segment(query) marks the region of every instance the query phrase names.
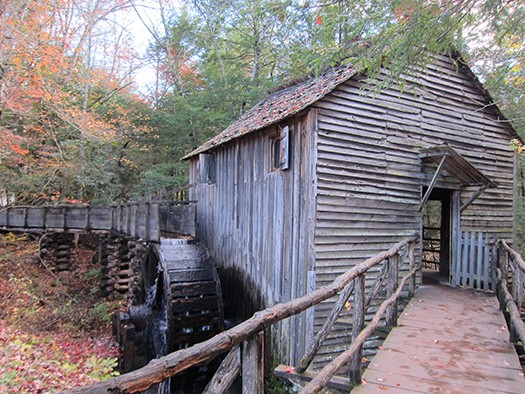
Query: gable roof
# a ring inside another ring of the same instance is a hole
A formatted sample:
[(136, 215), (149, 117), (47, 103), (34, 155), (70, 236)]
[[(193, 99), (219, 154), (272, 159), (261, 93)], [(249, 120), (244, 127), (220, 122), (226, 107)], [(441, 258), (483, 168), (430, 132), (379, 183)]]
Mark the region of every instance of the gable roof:
[[(311, 77), (303, 81), (270, 94), (223, 131), (182, 158), (184, 160), (210, 150), (237, 138), (280, 122), (285, 119), (298, 113), (330, 93), (340, 85), (356, 75), (357, 71), (350, 65), (342, 65), (328, 70), (317, 77)], [(463, 59), (459, 52), (453, 50), (453, 53), (446, 55), (459, 63), (460, 68), (480, 91), (490, 105), (489, 105), (499, 119), (507, 120), (485, 87)], [(507, 126), (512, 137), (524, 142), (509, 122)]]
[(183, 160), (187, 159), (204, 152), (212, 149), (229, 141), (279, 122), (302, 111), (310, 105), (330, 93), (339, 85), (357, 74), (350, 65), (344, 65), (329, 70), (320, 75), (270, 94), (223, 131), (184, 157)]

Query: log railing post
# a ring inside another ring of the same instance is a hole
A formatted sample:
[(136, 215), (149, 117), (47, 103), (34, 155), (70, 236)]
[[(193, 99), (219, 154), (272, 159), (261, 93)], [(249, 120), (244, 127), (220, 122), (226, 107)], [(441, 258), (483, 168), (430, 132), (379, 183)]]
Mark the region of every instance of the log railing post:
[(503, 278), (504, 276), (505, 280), (508, 280), (509, 274), (509, 269), (511, 261), (511, 257), (510, 253), (506, 251), (505, 254), (505, 259), (502, 268)]
[[(410, 271), (416, 270), (415, 269), (416, 264), (415, 257), (415, 242), (413, 242), (409, 244), (409, 267)], [(409, 297), (413, 297), (415, 293), (416, 285), (416, 281), (417, 273), (411, 277), (409, 281)]]
[[(389, 268), (386, 287), (387, 293), (386, 297), (388, 298), (392, 296), (395, 292), (398, 286), (399, 264), (399, 255), (397, 254), (388, 259)], [(397, 326), (397, 301), (390, 305), (386, 311), (385, 318), (387, 326)]]
[[(352, 318), (352, 341), (354, 341), (362, 330), (363, 330), (365, 318), (365, 294), (366, 290), (365, 285), (365, 275), (364, 273), (354, 278), (354, 298)], [(361, 374), (362, 352), (362, 344), (355, 353), (349, 363), (349, 377), (351, 385), (356, 385), (361, 384)]]
[(242, 394), (260, 394), (264, 393), (264, 330), (246, 339), (242, 345)]
[(511, 260), (512, 262), (512, 270), (513, 274), (512, 279), (512, 294), (514, 301), (519, 309), (521, 309), (522, 302), (523, 298), (523, 285), (524, 287), (523, 278), (523, 273), (520, 269), (518, 265), (515, 261)]
[[(501, 283), (498, 279), (497, 286), (499, 286), (507, 283), (508, 277), (508, 261), (510, 256), (509, 252), (505, 250), (502, 254), (501, 252), (498, 257), (497, 266), (500, 272), (502, 281)], [(500, 310), (504, 312), (506, 309), (506, 305), (500, 299)]]

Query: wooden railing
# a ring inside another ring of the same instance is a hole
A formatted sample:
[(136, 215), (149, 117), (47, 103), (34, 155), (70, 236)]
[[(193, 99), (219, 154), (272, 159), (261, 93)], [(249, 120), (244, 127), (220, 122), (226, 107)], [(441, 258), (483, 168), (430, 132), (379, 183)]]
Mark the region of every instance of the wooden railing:
[[(501, 309), (508, 312), (509, 317), (511, 340), (513, 341), (518, 340), (525, 344), (525, 324), (521, 317), (521, 309), (525, 292), (525, 263), (521, 255), (509, 246), (503, 239), (499, 241), (504, 253), (500, 253), (497, 275), (498, 280), (497, 285), (497, 293)], [(511, 281), (510, 292), (508, 282), (511, 277)]]
[[(206, 341), (154, 360), (142, 368), (115, 378), (72, 390), (76, 393), (134, 393), (146, 390), (155, 384), (160, 383), (192, 367), (205, 365), (222, 354), (229, 352), (206, 389), (207, 393), (224, 393), (240, 373), (242, 377), (243, 392), (256, 394), (264, 391), (264, 359), (263, 355), (264, 333), (267, 328), (291, 316), (296, 315), (340, 293), (338, 301), (330, 319), (334, 320), (353, 290), (354, 294), (353, 339), (348, 350), (343, 353), (327, 366), (305, 387), (304, 392), (317, 392), (327, 385), (333, 375), (344, 364), (350, 362), (350, 376), (353, 382), (360, 382), (361, 370), (361, 351), (363, 343), (378, 325), (382, 317), (386, 312), (386, 325), (395, 325), (397, 318), (397, 302), (402, 290), (408, 282), (408, 291), (412, 295), (415, 289), (415, 273), (418, 268), (415, 263), (414, 248), (418, 238), (414, 235), (397, 243), (388, 250), (376, 255), (353, 267), (338, 277), (330, 284), (320, 288), (302, 297), (277, 305), (256, 313), (249, 319), (230, 329), (221, 333)], [(364, 319), (366, 307), (377, 294), (384, 282), (387, 289), (387, 298), (369, 323), (364, 327)], [(365, 278), (368, 270), (383, 263), (387, 266), (369, 292), (368, 297), (365, 293)], [(409, 273), (399, 281), (400, 264), (408, 257)], [(319, 334), (315, 341), (316, 346), (321, 344), (325, 334)], [(310, 350), (305, 357), (309, 360), (315, 351)]]
[(73, 205), (36, 207), (30, 206), (19, 206), (0, 208), (0, 229), (12, 231), (37, 232), (83, 232), (87, 233), (108, 232), (120, 233), (133, 237), (141, 238), (147, 241), (158, 241), (162, 235), (178, 234), (195, 235), (195, 220), (196, 210), (195, 205), (188, 202), (168, 201), (170, 202), (141, 202), (110, 206), (71, 206)]

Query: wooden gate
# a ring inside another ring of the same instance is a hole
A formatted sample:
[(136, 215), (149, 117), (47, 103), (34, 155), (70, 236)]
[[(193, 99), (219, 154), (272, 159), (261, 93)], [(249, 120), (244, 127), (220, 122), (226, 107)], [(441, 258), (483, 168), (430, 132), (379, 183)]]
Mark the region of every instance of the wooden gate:
[(496, 284), (496, 268), (498, 253), (497, 243), (496, 238), (486, 233), (478, 232), (460, 231), (457, 241), (457, 246), (454, 260), (450, 275), (452, 284), (467, 288), (482, 290), (489, 290), (494, 291)]

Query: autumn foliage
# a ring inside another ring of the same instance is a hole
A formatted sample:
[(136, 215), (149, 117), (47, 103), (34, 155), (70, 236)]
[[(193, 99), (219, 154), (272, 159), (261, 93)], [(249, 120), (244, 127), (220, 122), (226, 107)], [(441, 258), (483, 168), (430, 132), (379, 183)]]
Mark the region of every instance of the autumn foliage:
[(132, 163), (126, 161), (121, 148), (131, 137), (149, 131), (143, 126), (145, 105), (128, 88), (134, 55), (129, 43), (122, 39), (110, 45), (97, 39), (102, 33), (118, 35), (118, 23), (108, 23), (111, 17), (125, 11), (128, 3), (124, 0), (79, 1), (69, 0), (35, 1), (29, 0), (15, 0), (0, 2), (0, 170), (4, 175), (0, 187), (16, 193), (20, 201), (35, 202), (42, 193), (48, 195), (56, 191), (72, 199), (93, 199), (101, 196), (101, 192), (110, 182), (94, 175), (99, 172), (122, 173), (133, 170)]

